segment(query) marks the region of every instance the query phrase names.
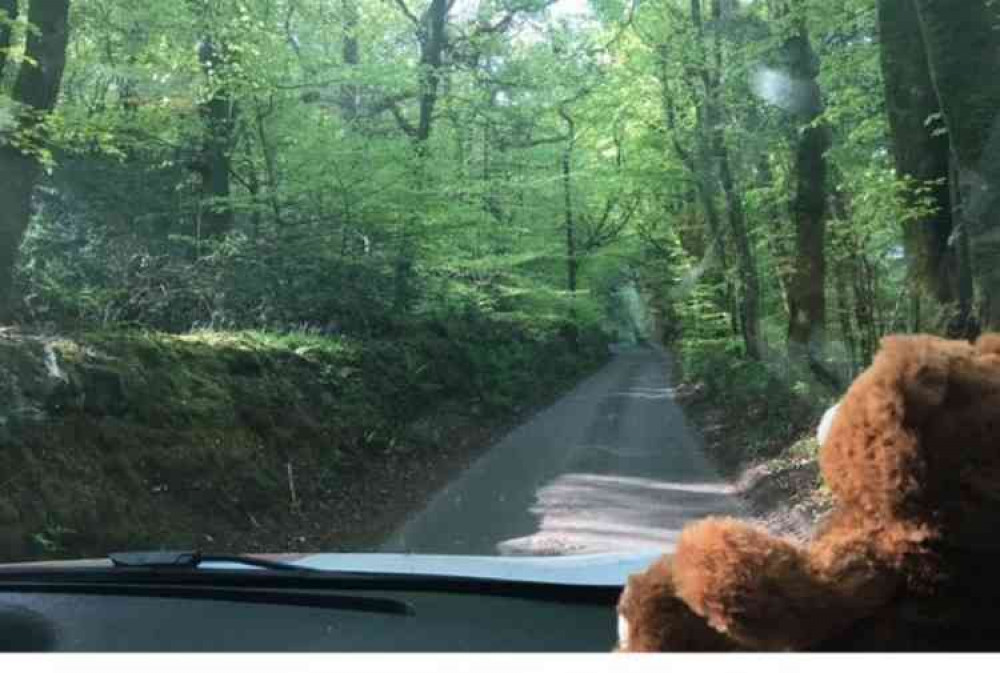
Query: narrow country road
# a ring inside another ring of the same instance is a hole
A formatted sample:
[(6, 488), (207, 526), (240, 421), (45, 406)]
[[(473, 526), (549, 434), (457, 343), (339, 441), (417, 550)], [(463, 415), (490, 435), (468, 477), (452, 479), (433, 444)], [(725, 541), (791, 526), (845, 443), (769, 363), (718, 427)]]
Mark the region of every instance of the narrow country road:
[(683, 412), (673, 399), (668, 360), (660, 350), (638, 347), (622, 351), (613, 361), (549, 408), (512, 432), (440, 493), (386, 542), (382, 551), (444, 554), (503, 555), (521, 554), (548, 555), (670, 548), (686, 523), (706, 515), (737, 513), (738, 503), (704, 457), (697, 434), (687, 425)]

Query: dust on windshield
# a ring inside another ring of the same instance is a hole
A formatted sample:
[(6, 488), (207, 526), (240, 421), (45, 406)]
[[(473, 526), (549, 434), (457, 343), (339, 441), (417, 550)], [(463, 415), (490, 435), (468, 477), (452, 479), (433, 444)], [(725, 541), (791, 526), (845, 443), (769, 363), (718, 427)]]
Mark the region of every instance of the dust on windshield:
[(0, 561), (95, 557), (126, 550), (196, 549), (223, 553), (364, 551), (531, 556), (670, 550), (685, 524), (709, 515), (751, 511), (771, 529), (804, 539), (831, 503), (818, 478), (816, 426), (891, 333), (916, 332), (971, 339), (1000, 322), (995, 116), (1000, 102), (1000, 18), (995, 2), (934, 3), (896, 0), (0, 0)]

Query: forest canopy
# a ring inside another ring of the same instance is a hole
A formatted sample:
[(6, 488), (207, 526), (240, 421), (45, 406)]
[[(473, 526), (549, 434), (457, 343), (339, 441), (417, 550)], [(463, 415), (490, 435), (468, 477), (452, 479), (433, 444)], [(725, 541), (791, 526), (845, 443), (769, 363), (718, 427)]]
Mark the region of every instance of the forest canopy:
[(460, 321), (475, 316), (559, 330), (571, 349), (585, 332), (602, 331), (624, 340), (651, 338), (679, 343), (682, 356), (714, 351), (753, 362), (791, 356), (833, 388), (867, 365), (882, 334), (921, 331), (968, 337), (1000, 323), (1000, 279), (994, 251), (998, 213), (994, 120), (1000, 97), (1000, 8), (988, 0), (189, 0), (0, 0), (0, 321), (59, 328), (136, 327), (179, 333), (196, 329), (310, 330), (363, 337), (402, 333), (416, 321)]

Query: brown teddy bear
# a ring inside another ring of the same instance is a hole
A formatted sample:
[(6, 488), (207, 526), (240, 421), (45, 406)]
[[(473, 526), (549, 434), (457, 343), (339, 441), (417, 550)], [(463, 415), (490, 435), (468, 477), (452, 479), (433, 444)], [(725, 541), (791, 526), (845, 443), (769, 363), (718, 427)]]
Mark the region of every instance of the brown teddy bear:
[(710, 518), (686, 527), (672, 556), (665, 556), (644, 572), (630, 578), (619, 604), (619, 651), (739, 651), (996, 649), (1000, 644), (1000, 630), (994, 612), (1000, 601), (1000, 448), (1000, 334), (981, 337), (975, 345), (926, 336), (886, 337), (872, 366), (855, 381), (837, 409), (820, 452), (822, 474), (838, 504), (808, 546), (800, 546), (733, 519)]

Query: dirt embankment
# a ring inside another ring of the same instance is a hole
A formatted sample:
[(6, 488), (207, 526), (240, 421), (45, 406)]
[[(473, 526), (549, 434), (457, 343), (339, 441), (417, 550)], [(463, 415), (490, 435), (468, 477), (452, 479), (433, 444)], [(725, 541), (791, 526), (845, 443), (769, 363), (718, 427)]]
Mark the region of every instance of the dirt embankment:
[[(55, 338), (0, 332), (0, 561), (92, 556), (123, 549), (174, 547), (222, 551), (354, 551), (372, 548), (520, 416), (548, 401), (603, 361), (599, 350), (567, 357), (564, 343), (496, 335), (496, 345), (481, 342), (467, 352), (445, 337), (419, 347), (314, 339), (273, 341), (256, 335), (89, 335)], [(498, 361), (477, 362), (470, 356), (485, 353)], [(510, 370), (531, 378), (531, 385), (511, 377)], [(521, 367), (521, 358), (539, 364)]]
[(814, 435), (819, 419), (818, 410), (810, 405), (791, 402), (792, 410), (777, 414), (771, 400), (764, 398), (737, 405), (721, 405), (699, 385), (681, 385), (678, 391), (678, 401), (684, 408), (692, 424), (701, 431), (706, 452), (722, 474), (734, 484), (737, 496), (742, 499), (752, 520), (776, 534), (802, 541), (807, 541), (834, 503), (823, 485), (818, 462), (818, 446)]

